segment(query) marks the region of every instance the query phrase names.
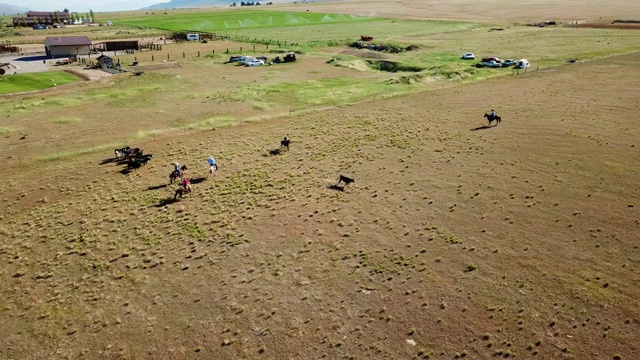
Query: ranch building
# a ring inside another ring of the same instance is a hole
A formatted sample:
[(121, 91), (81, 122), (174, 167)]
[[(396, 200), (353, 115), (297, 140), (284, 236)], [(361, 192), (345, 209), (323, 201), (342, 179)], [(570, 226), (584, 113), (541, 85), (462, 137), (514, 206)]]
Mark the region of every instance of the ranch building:
[(52, 25), (56, 24), (67, 23), (70, 19), (70, 14), (64, 11), (44, 12), (28, 11), (26, 16), (19, 16), (13, 17), (13, 27), (26, 26), (31, 26), (39, 24), (48, 25)]
[(94, 49), (102, 52), (111, 51), (120, 51), (135, 50), (139, 50), (139, 40), (115, 40), (113, 41), (106, 41), (94, 44)]
[(85, 36), (61, 36), (59, 37), (47, 37), (44, 43), (47, 56), (54, 57), (72, 56), (83, 55), (89, 55), (92, 45), (91, 41)]

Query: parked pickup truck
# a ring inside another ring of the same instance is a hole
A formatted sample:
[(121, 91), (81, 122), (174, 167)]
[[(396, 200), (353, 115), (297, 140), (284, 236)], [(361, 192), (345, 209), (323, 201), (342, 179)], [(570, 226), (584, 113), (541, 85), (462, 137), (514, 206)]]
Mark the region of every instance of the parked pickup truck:
[(61, 59), (63, 60), (59, 60), (54, 64), (59, 65), (68, 65), (73, 63), (73, 60), (69, 59)]

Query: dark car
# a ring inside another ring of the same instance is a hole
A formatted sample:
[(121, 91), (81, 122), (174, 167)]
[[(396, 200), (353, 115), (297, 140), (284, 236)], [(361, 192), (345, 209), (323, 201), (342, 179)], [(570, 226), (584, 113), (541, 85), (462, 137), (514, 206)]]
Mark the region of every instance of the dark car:
[(514, 66), (516, 63), (516, 61), (512, 59), (508, 59), (506, 60), (505, 60), (501, 63), (502, 67), (507, 67)]

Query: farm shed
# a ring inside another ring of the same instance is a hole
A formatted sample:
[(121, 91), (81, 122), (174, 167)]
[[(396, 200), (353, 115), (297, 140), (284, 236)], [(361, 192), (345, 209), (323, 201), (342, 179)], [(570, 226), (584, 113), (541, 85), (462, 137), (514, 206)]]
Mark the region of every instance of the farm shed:
[(85, 36), (63, 36), (59, 37), (46, 37), (44, 43), (47, 56), (56, 57), (65, 56), (88, 55), (92, 46), (91, 41)]
[(113, 63), (113, 59), (110, 57), (105, 55), (101, 55), (96, 59), (99, 66), (104, 69), (111, 68), (113, 68), (114, 64)]
[(135, 50), (139, 50), (139, 40), (115, 40), (113, 41), (105, 41), (100, 43), (94, 44), (94, 48), (103, 51), (114, 51)]

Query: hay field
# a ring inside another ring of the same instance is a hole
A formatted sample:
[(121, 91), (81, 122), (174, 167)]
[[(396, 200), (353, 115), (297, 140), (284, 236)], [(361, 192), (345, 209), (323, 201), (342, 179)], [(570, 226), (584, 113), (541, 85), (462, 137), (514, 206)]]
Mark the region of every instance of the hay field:
[(586, 20), (592, 22), (607, 22), (616, 19), (640, 19), (640, 4), (632, 3), (622, 0), (593, 0), (586, 3), (580, 0), (559, 1), (555, 0), (543, 0), (523, 2), (504, 0), (480, 0), (476, 1), (460, 0), (441, 1), (435, 0), (392, 1), (387, 0), (351, 0), (347, 1), (332, 1), (301, 4), (286, 4), (278, 7), (282, 10), (321, 12), (410, 19), (447, 19), (480, 21), (528, 22), (551, 20), (564, 21)]
[[(222, 56), (179, 59), (180, 52), (233, 44), (193, 44), (175, 48), (168, 62), (141, 61), (144, 76), (111, 77), (59, 87), (37, 94), (1, 98), (0, 143), (8, 176), (1, 185), (0, 267), (0, 358), (33, 359), (283, 359), (460, 359), (520, 358), (633, 359), (640, 351), (639, 268), (640, 264), (639, 112), (640, 55), (625, 34), (598, 29), (612, 43), (577, 41), (561, 28), (556, 31), (575, 42), (551, 65), (511, 76), (511, 72), (464, 79), (433, 78), (392, 91), (378, 84), (409, 76), (326, 63), (333, 57), (354, 65), (368, 58), (342, 45), (320, 47), (301, 56), (298, 63), (251, 69), (225, 64)], [(134, 172), (111, 160), (114, 147), (125, 145), (140, 146), (155, 156), (150, 163)], [(174, 161), (187, 164), (194, 189), (192, 197), (172, 201), (176, 186), (167, 182)], [(485, 46), (479, 33), (462, 33), (455, 46)], [(291, 150), (275, 156), (267, 155), (285, 134), (292, 139)], [(494, 107), (504, 119), (498, 126), (487, 126), (481, 114)], [(207, 178), (206, 158), (214, 154), (221, 168), (216, 177)], [(424, 50), (425, 63), (441, 59), (447, 67), (457, 61)], [(341, 173), (357, 180), (345, 190), (333, 187)], [(591, 54), (587, 61), (558, 66), (567, 56)], [(326, 96), (320, 103), (304, 102), (332, 90), (353, 96)], [(437, 39), (413, 34), (408, 41), (426, 43)], [(411, 63), (401, 55), (388, 60)]]

